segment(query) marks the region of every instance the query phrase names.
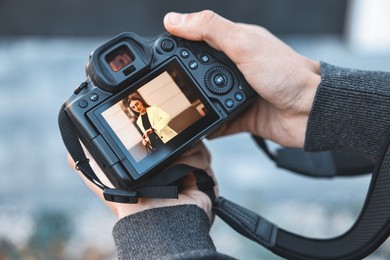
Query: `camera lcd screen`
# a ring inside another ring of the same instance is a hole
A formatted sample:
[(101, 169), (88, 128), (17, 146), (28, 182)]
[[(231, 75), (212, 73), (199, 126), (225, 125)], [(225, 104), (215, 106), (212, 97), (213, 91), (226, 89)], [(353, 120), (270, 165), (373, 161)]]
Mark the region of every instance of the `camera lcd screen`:
[(115, 72), (116, 72), (122, 69), (128, 65), (133, 62), (134, 58), (133, 54), (126, 45), (122, 45), (106, 55), (105, 59), (111, 69)]
[(126, 156), (132, 167), (138, 174), (142, 174), (171, 155), (171, 154), (198, 135), (201, 134), (219, 120), (219, 116), (206, 98), (177, 60), (173, 59), (172, 61), (157, 69), (145, 78), (98, 109), (96, 114), (107, 131), (108, 139), (113, 141)]

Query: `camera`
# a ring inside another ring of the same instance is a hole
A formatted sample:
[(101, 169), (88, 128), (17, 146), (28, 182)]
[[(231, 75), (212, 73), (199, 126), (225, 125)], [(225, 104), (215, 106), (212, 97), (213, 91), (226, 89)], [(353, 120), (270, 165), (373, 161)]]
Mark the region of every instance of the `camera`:
[(184, 150), (212, 132), (221, 124), (240, 114), (257, 96), (237, 68), (226, 55), (212, 48), (203, 42), (189, 41), (165, 33), (148, 42), (135, 33), (127, 32), (116, 36), (93, 51), (86, 66), (86, 81), (81, 84), (64, 104), (64, 110), (79, 138), (103, 171), (109, 180), (116, 188), (130, 190), (152, 176), (156, 175)]

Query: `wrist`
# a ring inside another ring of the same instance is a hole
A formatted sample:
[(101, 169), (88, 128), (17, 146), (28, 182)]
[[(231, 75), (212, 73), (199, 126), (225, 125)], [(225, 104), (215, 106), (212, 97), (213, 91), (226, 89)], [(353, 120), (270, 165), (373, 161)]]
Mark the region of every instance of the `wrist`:
[(304, 58), (306, 65), (304, 70), (302, 79), (301, 84), (301, 90), (299, 96), (299, 101), (296, 103), (300, 104), (299, 112), (308, 117), (312, 107), (317, 89), (321, 81), (320, 68), (320, 63), (306, 58)]
[(291, 108), (284, 111), (286, 120), (286, 131), (289, 135), (288, 141), (284, 146), (303, 148), (305, 140), (307, 126), (310, 113), (314, 102), (314, 98), (318, 87), (321, 81), (320, 68), (320, 63), (304, 57), (304, 66), (302, 66), (297, 84), (298, 92)]

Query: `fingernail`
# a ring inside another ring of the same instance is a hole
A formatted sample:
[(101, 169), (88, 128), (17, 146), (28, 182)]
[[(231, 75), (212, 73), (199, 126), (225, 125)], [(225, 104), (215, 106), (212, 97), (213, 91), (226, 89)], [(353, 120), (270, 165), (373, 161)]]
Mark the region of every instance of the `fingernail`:
[(172, 12), (167, 15), (167, 17), (168, 21), (173, 25), (177, 25), (181, 23), (182, 23), (184, 17), (185, 16), (179, 13), (176, 13)]

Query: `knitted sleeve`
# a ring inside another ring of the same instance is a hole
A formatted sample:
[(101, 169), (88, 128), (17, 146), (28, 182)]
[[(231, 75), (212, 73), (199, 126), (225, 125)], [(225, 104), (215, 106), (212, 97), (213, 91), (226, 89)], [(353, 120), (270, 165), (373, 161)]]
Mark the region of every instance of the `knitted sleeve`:
[(113, 235), (118, 255), (118, 259), (124, 260), (139, 259), (146, 259), (150, 260), (155, 259), (233, 259), (227, 256), (217, 253), (217, 252), (209, 234), (210, 225), (207, 215), (204, 210), (194, 205), (179, 205), (181, 206), (162, 207), (144, 211), (139, 213), (127, 216), (116, 223), (113, 230)]
[(375, 71), (366, 71), (342, 68), (334, 66), (321, 62), (321, 82), (317, 90), (312, 109), (309, 116), (308, 126), (306, 130), (305, 149), (309, 151), (316, 151), (331, 150), (351, 152), (368, 158), (375, 159), (386, 138), (390, 123), (390, 73)]

